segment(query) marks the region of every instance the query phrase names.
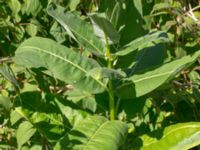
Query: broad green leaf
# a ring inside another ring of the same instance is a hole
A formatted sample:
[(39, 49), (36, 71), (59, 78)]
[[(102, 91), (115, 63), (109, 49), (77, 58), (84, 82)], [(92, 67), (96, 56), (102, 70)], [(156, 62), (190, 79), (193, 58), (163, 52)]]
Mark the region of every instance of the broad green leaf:
[(134, 0), (134, 4), (140, 15), (143, 17), (143, 8), (142, 3), (144, 3), (140, 0)]
[(91, 70), (89, 72), (87, 72), (93, 76), (95, 76), (95, 78), (100, 79), (106, 78), (109, 79), (113, 80), (115, 79), (119, 79), (125, 77), (126, 77), (126, 76), (125, 72), (124, 72), (120, 70), (111, 69), (107, 68), (95, 68)]
[(68, 120), (71, 125), (71, 126), (75, 126), (76, 125), (82, 120), (88, 116), (91, 115), (85, 111), (81, 110), (82, 109), (75, 108), (74, 104), (69, 102), (70, 101), (63, 101), (57, 100), (55, 101), (61, 112)]
[(161, 43), (149, 43), (144, 46), (146, 48), (141, 48), (132, 52), (127, 55), (121, 56), (118, 57), (116, 65), (116, 68), (122, 68), (126, 70), (128, 69), (127, 74), (129, 75), (141, 70), (146, 69), (160, 65), (163, 63), (166, 56), (166, 50), (165, 46)]
[[(120, 37), (119, 33), (115, 30), (114, 26), (110, 23), (108, 19), (106, 19), (105, 14), (92, 14), (91, 13), (90, 18), (92, 22), (95, 34), (106, 44), (106, 40), (111, 44), (115, 44), (119, 42), (120, 38)], [(106, 39), (104, 38), (108, 38)]]
[(35, 17), (35, 15), (36, 17), (41, 10), (42, 8), (41, 2), (38, 0), (24, 0), (23, 10), (21, 10), (25, 12), (24, 13), (28, 14), (26, 15), (31, 15)]
[(0, 141), (0, 149), (3, 149), (1, 150), (6, 149), (15, 149), (15, 147), (13, 145), (3, 142)]
[(76, 8), (80, 2), (80, 0), (70, 0), (69, 7), (71, 8), (69, 9), (73, 11), (76, 10)]
[[(80, 106), (82, 106), (81, 108), (89, 110), (93, 112), (95, 112), (97, 107), (97, 103), (95, 97), (95, 96), (90, 93), (87, 93), (83, 91), (81, 91), (77, 89), (72, 89), (74, 90), (69, 90), (64, 93), (63, 94), (63, 95), (67, 95), (67, 99), (71, 101)], [(80, 110), (76, 110), (78, 115), (86, 116), (86, 114), (89, 115), (89, 114), (85, 112)], [(74, 115), (71, 115), (67, 113), (70, 117)], [(75, 110), (73, 110), (73, 111), (76, 115)], [(73, 108), (67, 108), (69, 110)], [(74, 121), (77, 122), (74, 118), (73, 123)], [(81, 117), (84, 118), (86, 117)]]
[(25, 32), (24, 28), (23, 27), (19, 25), (14, 25), (16, 26), (13, 26), (12, 30), (11, 28), (12, 32), (12, 33), (14, 37), (16, 40), (17, 41), (19, 42), (20, 41), (23, 39)]
[(31, 23), (29, 23), (26, 27), (26, 31), (29, 35), (33, 37), (34, 36), (36, 36), (37, 32), (37, 26)]
[(65, 11), (65, 8), (58, 6), (52, 3), (48, 6), (47, 11), (50, 16), (51, 16), (61, 24), (72, 38), (74, 38), (77, 42), (88, 50), (97, 55), (103, 55), (104, 49), (105, 49), (105, 45), (98, 39), (94, 33), (92, 26), (85, 21), (80, 18), (79, 16), (74, 13)]
[(72, 101), (75, 102), (76, 102), (84, 98), (92, 96), (92, 94), (75, 88), (72, 90), (68, 90), (63, 94), (68, 96), (67, 97), (67, 98)]
[(10, 8), (12, 11), (12, 15), (15, 16), (18, 14), (21, 8), (21, 3), (17, 0), (8, 0), (8, 4)]
[(198, 122), (190, 122), (188, 123), (181, 123), (173, 125), (167, 127), (162, 130), (158, 130), (158, 131), (153, 133), (149, 135), (144, 135), (140, 137), (141, 141), (142, 141), (142, 145), (138, 146), (137, 143), (134, 149), (133, 147), (133, 150), (137, 149), (144, 150), (161, 150), (159, 149), (166, 150), (187, 150), (196, 146), (200, 144), (200, 123)]
[(116, 55), (121, 56), (126, 55), (138, 49), (141, 49), (147, 47), (149, 43), (156, 42), (169, 42), (166, 32), (160, 31), (155, 31), (157, 32), (153, 32), (141, 37), (134, 40), (125, 46), (126, 47), (121, 48), (121, 50), (116, 53)]
[(0, 74), (4, 76), (4, 78), (11, 82), (15, 87), (19, 88), (20, 87), (18, 83), (12, 70), (7, 64), (4, 64), (0, 66)]
[(91, 97), (87, 97), (81, 100), (79, 103), (81, 102), (83, 108), (87, 110), (89, 110), (94, 113), (95, 113), (95, 112), (97, 108), (97, 103), (95, 99), (95, 97), (89, 96)]
[[(67, 95), (67, 99), (70, 101), (71, 101), (79, 106), (85, 110), (90, 110), (91, 112), (95, 112), (97, 108), (97, 103), (94, 95), (90, 94), (91, 93), (86, 93), (77, 89), (72, 89), (74, 90), (68, 90), (64, 93), (63, 94), (63, 95)], [(68, 106), (66, 108), (67, 111), (66, 112), (69, 110), (73, 110), (69, 112), (74, 112), (71, 114), (68, 113), (62, 113), (66, 116), (69, 116), (70, 118), (74, 115), (71, 115), (75, 113), (74, 118), (84, 118), (88, 115), (90, 114), (85, 111), (80, 110), (76, 109), (73, 109)], [(72, 119), (72, 122), (76, 122), (77, 123), (76, 119)], [(80, 117), (75, 116), (76, 114)], [(58, 105), (59, 107), (61, 106), (59, 105)], [(63, 108), (65, 109), (64, 106)], [(62, 109), (61, 111), (63, 112)], [(77, 119), (79, 120), (81, 119)]]
[[(32, 18), (30, 22), (32, 24), (36, 26), (37, 28), (37, 33), (39, 33), (45, 35), (47, 34), (47, 31), (43, 29), (47, 28), (44, 26), (46, 25), (43, 25), (40, 21), (35, 18)], [(49, 31), (48, 30), (48, 32), (49, 32)]]
[(199, 57), (200, 53), (200, 51), (198, 51), (192, 55), (189, 55), (177, 60), (164, 64), (161, 66), (157, 68), (144, 70), (145, 71), (135, 73), (135, 74), (128, 78), (124, 80), (126, 82), (117, 88), (117, 93), (120, 97), (129, 98), (138, 97), (146, 94), (152, 91), (168, 81), (190, 65)]
[[(27, 145), (23, 146), (20, 150), (43, 150), (43, 147), (45, 146), (39, 145), (34, 145), (31, 147)], [(35, 143), (36, 143), (36, 142), (35, 141)]]
[(11, 109), (12, 105), (12, 104), (9, 98), (4, 96), (0, 94), (0, 106), (3, 106), (7, 112), (8, 111)]
[(119, 121), (110, 121), (105, 118), (106, 117), (97, 116), (93, 116), (85, 119), (75, 126), (61, 141), (57, 143), (54, 149), (57, 150), (73, 149), (98, 150), (118, 150), (118, 149), (122, 144), (127, 133), (127, 125)]
[(134, 73), (137, 72), (150, 68), (163, 64), (166, 54), (166, 50), (164, 46), (163, 45), (159, 43), (160, 44), (149, 44), (149, 46), (143, 49), (138, 51), (134, 62), (131, 64), (134, 64), (130, 70), (129, 75)]
[(173, 6), (166, 2), (163, 2), (155, 4), (151, 13), (156, 12), (154, 11), (159, 11), (165, 9), (173, 8)]
[(36, 145), (32, 146), (29, 150), (42, 150), (43, 146), (41, 145)]
[(96, 62), (91, 59), (85, 57), (80, 55), (72, 50), (59, 44), (52, 40), (38, 37), (34, 37), (36, 38), (31, 38), (27, 40), (18, 47), (15, 54), (15, 58), (14, 58), (16, 63), (23, 65), (26, 67), (43, 67), (47, 68), (50, 72), (49, 74), (54, 77), (61, 80), (73, 85), (73, 86), (78, 88), (84, 91), (87, 91), (93, 93), (99, 93), (105, 90), (106, 88), (106, 84), (102, 81), (97, 79), (89, 74), (87, 73), (92, 69), (98, 67), (100, 67)]
[(20, 150), (29, 150), (30, 149), (29, 146), (25, 145), (23, 146), (22, 146)]
[(100, 1), (99, 2), (99, 10), (98, 11), (102, 13), (102, 12), (106, 12), (106, 15), (110, 18), (111, 18), (113, 10), (113, 9), (115, 5), (118, 1), (112, 0), (107, 1), (109, 0), (102, 0)]
[(200, 81), (200, 77), (198, 72), (194, 70), (192, 70), (188, 75), (191, 81), (195, 83), (195, 82), (199, 82)]
[(62, 43), (66, 40), (65, 35), (66, 37), (66, 33), (64, 29), (65, 28), (62, 28), (56, 21), (52, 26), (50, 30), (50, 34), (55, 38), (58, 43)]
[(120, 19), (120, 13), (122, 10), (122, 6), (120, 2), (118, 0), (113, 8), (112, 13), (110, 19), (110, 21), (117, 30), (118, 27), (118, 23)]
[(20, 149), (22, 145), (26, 143), (26, 141), (27, 143), (29, 139), (35, 134), (36, 130), (30, 122), (26, 121), (24, 121), (24, 122), (20, 124), (16, 132), (16, 135), (18, 147)]
[(21, 116), (18, 112), (14, 110), (15, 111), (12, 111), (10, 115), (10, 119), (11, 125), (13, 125), (19, 121), (19, 120), (23, 118), (23, 116)]
[(21, 92), (26, 92), (33, 91), (37, 91), (38, 90), (38, 86), (35, 82), (35, 85), (34, 83), (32, 84), (28, 82), (26, 82), (25, 84), (24, 82), (23, 89), (21, 89)]
[(120, 41), (120, 46), (123, 46), (127, 44), (137, 38), (143, 35), (144, 35), (145, 32), (143, 28), (144, 23), (143, 16), (141, 16), (140, 8), (136, 8), (138, 5), (136, 1), (137, 0), (127, 0), (123, 2), (122, 7), (123, 8), (120, 14), (120, 20), (118, 24), (118, 25), (121, 29), (120, 30), (120, 36), (121, 34)]
[(56, 99), (53, 95), (47, 94), (42, 98), (39, 92), (25, 92), (20, 94), (20, 97), (15, 98), (15, 111), (28, 120), (33, 124), (34, 128), (41, 134), (49, 141), (54, 141), (54, 142), (61, 138), (66, 131), (70, 129), (69, 123), (68, 123), (67, 119), (63, 117), (58, 107), (55, 103), (55, 99)]

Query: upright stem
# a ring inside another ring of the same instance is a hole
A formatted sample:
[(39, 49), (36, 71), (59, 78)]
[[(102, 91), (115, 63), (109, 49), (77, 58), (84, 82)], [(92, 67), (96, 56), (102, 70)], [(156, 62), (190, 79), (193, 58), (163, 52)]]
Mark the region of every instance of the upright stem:
[[(111, 80), (109, 80), (108, 85), (109, 102), (110, 120), (112, 120), (110, 121), (115, 120), (115, 103), (113, 91), (113, 85)], [(107, 68), (111, 69), (113, 68), (113, 64), (109, 45), (108, 40), (105, 34), (106, 46), (106, 56), (105, 56), (107, 60)]]
[[(113, 91), (113, 85), (111, 80), (110, 79), (108, 84), (109, 94), (109, 102), (110, 116), (110, 120), (114, 120), (115, 118), (115, 103)], [(110, 68), (112, 67), (109, 67), (109, 65), (108, 66), (108, 68)], [(108, 65), (109, 63), (108, 61)]]

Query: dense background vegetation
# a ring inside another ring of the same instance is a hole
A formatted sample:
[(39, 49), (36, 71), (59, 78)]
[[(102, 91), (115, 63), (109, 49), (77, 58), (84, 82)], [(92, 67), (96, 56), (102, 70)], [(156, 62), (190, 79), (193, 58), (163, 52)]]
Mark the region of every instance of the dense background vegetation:
[(0, 137), (0, 149), (45, 150), (55, 149), (114, 150), (167, 150), (171, 149), (176, 150), (199, 149), (200, 139), (200, 93), (199, 89), (200, 83), (200, 70), (198, 58), (200, 54), (200, 2), (196, 0), (98, 0), (0, 0)]

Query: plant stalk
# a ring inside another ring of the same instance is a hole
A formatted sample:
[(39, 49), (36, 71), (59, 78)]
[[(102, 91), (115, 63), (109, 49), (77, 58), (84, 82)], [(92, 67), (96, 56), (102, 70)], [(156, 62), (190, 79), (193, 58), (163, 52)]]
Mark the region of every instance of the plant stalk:
[[(110, 118), (111, 122), (113, 120), (115, 120), (115, 103), (113, 91), (113, 84), (111, 80), (110, 79), (108, 83), (109, 95), (109, 104), (110, 114)], [(113, 68), (112, 63), (113, 62), (108, 60), (108, 66), (107, 67), (111, 69)]]
[[(113, 91), (113, 84), (111, 80), (109, 80), (108, 85), (109, 102), (110, 120), (112, 120), (110, 121), (115, 120), (115, 103)], [(113, 67), (113, 62), (110, 50), (110, 48), (107, 37), (104, 33), (105, 37), (106, 43), (106, 56), (105, 56), (107, 60), (107, 68), (112, 69)]]

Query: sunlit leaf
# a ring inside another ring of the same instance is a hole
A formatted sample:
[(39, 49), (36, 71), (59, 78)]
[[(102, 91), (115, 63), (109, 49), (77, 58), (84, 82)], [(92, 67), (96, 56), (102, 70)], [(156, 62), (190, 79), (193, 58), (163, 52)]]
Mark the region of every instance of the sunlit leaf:
[(102, 40), (106, 45), (106, 39), (104, 38), (108, 38), (107, 39), (110, 44), (114, 44), (118, 43), (120, 39), (120, 35), (119, 34), (115, 29), (113, 25), (109, 22), (109, 20), (105, 18), (105, 15), (93, 14), (92, 15), (91, 13), (90, 18), (92, 21), (93, 26), (95, 33), (98, 37), (102, 39)]
[(119, 87), (118, 86), (117, 92), (118, 90), (117, 94), (121, 96), (119, 97), (127, 97), (125, 98), (138, 97), (144, 95), (152, 91), (168, 81), (190, 65), (199, 57), (200, 53), (200, 51), (198, 51), (192, 55), (189, 55), (184, 57), (162, 65), (157, 67), (158, 68), (150, 68), (140, 72), (135, 73), (135, 74), (128, 78), (124, 80), (126, 82)]
[(78, 88), (82, 90), (87, 91), (94, 93), (99, 93), (105, 90), (106, 88), (106, 84), (101, 80), (97, 79), (89, 74), (88, 75), (88, 71), (94, 68), (99, 67), (98, 63), (93, 60), (80, 55), (72, 50), (59, 44), (52, 40), (38, 37), (36, 37), (27, 40), (23, 43), (21, 45), (17, 50), (15, 54), (15, 62), (22, 65), (26, 67), (43, 67), (47, 68), (50, 72), (49, 75), (71, 84)]
[(92, 27), (92, 25), (89, 25), (86, 21), (82, 20), (79, 16), (74, 13), (70, 12), (66, 12), (64, 8), (56, 5), (52, 3), (48, 6), (47, 10), (48, 14), (58, 21), (65, 29), (72, 38), (74, 39), (84, 47), (86, 47), (86, 50), (88, 50), (98, 55), (103, 55), (104, 50), (105, 48), (105, 46), (98, 38), (94, 33)]
[(4, 96), (0, 94), (0, 106), (3, 106), (7, 112), (8, 111), (11, 109), (12, 105), (12, 104), (9, 98)]
[(18, 14), (21, 8), (21, 3), (17, 0), (9, 0), (8, 3), (9, 6), (12, 11), (12, 15), (15, 16)]
[(157, 31), (157, 32), (150, 33), (146, 35), (141, 37), (134, 40), (128, 44), (123, 48), (121, 48), (121, 50), (116, 53), (116, 55), (121, 56), (126, 55), (138, 49), (141, 49), (147, 47), (149, 43), (161, 41), (159, 42), (169, 42), (166, 32), (161, 31)]
[(30, 122), (26, 121), (25, 121), (19, 125), (19, 127), (16, 132), (16, 136), (19, 149), (20, 147), (21, 149), (21, 146), (27, 142), (34, 134), (36, 131), (36, 130)]
[(137, 146), (142, 150), (161, 150), (159, 149), (166, 150), (187, 150), (196, 146), (200, 144), (200, 123), (196, 122), (191, 122), (189, 123), (181, 123), (173, 125), (167, 127), (162, 130), (158, 130), (158, 131), (153, 133), (149, 135), (144, 135), (140, 137), (142, 144), (139, 146), (139, 141), (133, 149), (133, 150), (138, 149)]

